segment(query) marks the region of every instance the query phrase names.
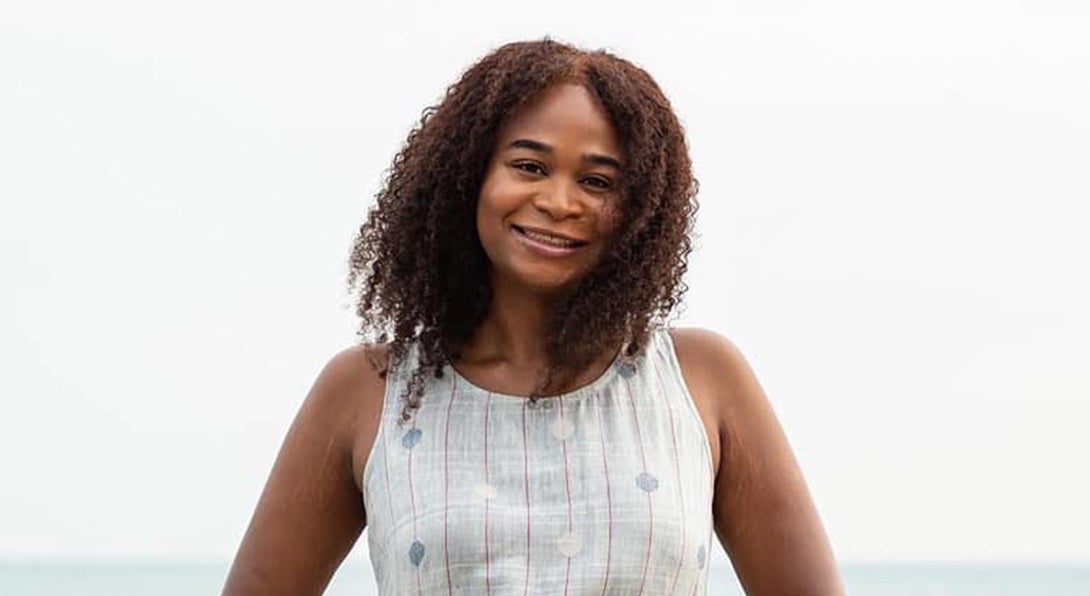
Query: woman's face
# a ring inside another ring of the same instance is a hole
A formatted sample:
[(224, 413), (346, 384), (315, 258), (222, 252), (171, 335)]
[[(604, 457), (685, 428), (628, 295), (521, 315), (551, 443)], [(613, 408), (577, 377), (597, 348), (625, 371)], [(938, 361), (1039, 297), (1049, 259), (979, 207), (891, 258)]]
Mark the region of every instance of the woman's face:
[(477, 228), (482, 245), (491, 262), (492, 284), (514, 284), (546, 295), (570, 288), (596, 266), (614, 234), (619, 213), (621, 161), (622, 155), (617, 136), (604, 110), (584, 87), (566, 82), (549, 88), (539, 98), (518, 110), (501, 129), (482, 184), (477, 209)]

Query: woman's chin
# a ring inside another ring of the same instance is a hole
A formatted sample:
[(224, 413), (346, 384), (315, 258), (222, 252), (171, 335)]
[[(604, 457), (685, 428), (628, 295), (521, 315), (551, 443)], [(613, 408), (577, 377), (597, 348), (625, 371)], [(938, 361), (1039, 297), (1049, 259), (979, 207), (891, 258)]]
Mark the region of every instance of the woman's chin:
[(548, 272), (537, 270), (539, 271), (522, 271), (508, 277), (507, 281), (513, 285), (523, 288), (531, 292), (549, 296), (553, 296), (564, 293), (573, 289), (581, 278), (575, 271), (566, 274), (553, 271)]
[(561, 295), (573, 289), (576, 285), (576, 280), (537, 280), (527, 279), (522, 282), (522, 285), (532, 292), (547, 296), (554, 296)]

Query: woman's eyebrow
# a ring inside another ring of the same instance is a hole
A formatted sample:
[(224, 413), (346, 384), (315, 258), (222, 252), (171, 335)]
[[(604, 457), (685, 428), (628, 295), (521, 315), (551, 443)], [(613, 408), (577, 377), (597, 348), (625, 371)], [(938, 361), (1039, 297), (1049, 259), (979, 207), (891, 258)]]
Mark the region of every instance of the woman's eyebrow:
[[(553, 150), (552, 147), (545, 143), (536, 140), (520, 138), (515, 140), (508, 144), (508, 148), (517, 148), (526, 149), (547, 154), (551, 154)], [(607, 155), (589, 153), (583, 155), (583, 160), (600, 165), (614, 168), (618, 170), (622, 169), (620, 161), (617, 159)]]
[(552, 147), (539, 141), (528, 139), (519, 138), (511, 142), (508, 146), (510, 148), (521, 148), (548, 154), (552, 152)]

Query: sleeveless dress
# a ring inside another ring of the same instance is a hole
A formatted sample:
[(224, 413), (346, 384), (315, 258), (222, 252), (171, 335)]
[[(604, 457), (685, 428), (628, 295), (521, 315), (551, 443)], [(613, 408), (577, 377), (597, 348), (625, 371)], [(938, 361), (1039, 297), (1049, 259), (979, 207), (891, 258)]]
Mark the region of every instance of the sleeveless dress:
[(617, 358), (598, 379), (572, 392), (531, 402), (524, 397), (495, 393), (473, 385), (448, 364), (441, 379), (429, 378), (422, 403), (410, 422), (399, 424), (400, 397), (416, 354), (414, 345), (400, 366), (390, 368), (378, 434), (363, 473), (363, 495), (371, 560), (381, 595), (572, 595), (705, 595), (711, 547), (713, 478), (708, 436), (683, 381), (670, 336), (664, 327), (654, 330), (644, 354), (633, 359)]

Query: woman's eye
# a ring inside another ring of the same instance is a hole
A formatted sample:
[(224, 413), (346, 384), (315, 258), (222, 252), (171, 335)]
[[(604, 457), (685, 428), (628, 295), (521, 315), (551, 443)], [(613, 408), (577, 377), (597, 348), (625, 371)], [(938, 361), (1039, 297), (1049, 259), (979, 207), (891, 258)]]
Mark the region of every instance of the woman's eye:
[(512, 164), (514, 168), (524, 171), (535, 174), (543, 174), (544, 170), (539, 164), (532, 162), (517, 162)]
[(612, 186), (609, 180), (601, 177), (595, 176), (584, 178), (585, 182), (597, 188), (602, 189), (608, 189)]

